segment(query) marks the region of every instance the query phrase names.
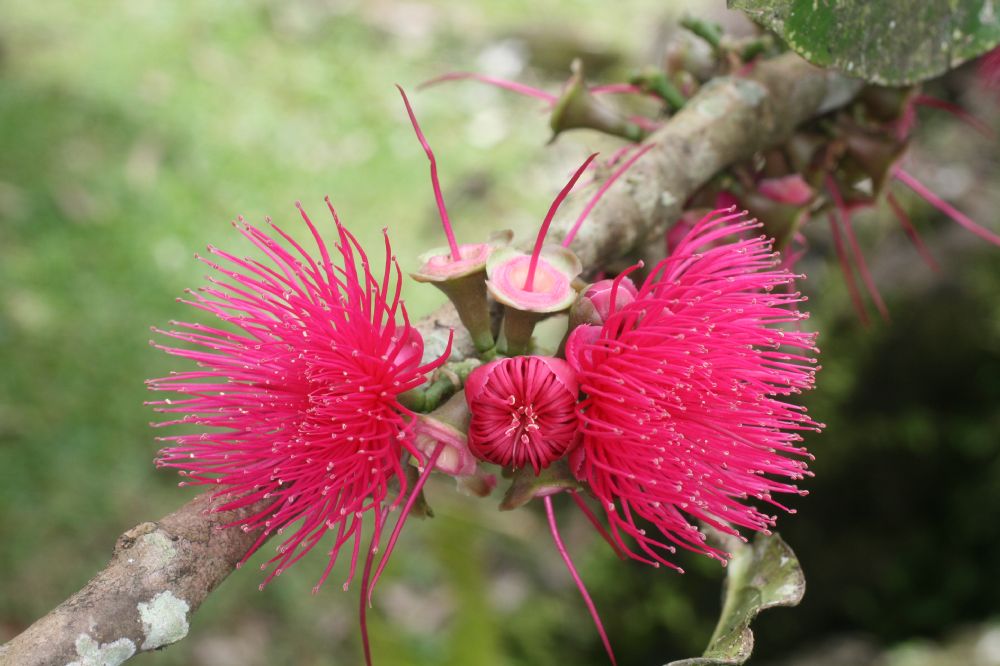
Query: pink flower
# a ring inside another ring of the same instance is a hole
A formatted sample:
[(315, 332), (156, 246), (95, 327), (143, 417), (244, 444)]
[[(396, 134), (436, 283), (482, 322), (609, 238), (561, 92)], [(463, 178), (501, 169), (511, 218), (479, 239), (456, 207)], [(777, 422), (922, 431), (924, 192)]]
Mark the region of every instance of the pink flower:
[(468, 442), (471, 452), (482, 460), (505, 467), (520, 468), (530, 464), (536, 473), (565, 455), (577, 438), (577, 417), (575, 412), (578, 390), (574, 372), (566, 362), (556, 358), (536, 356), (518, 356), (497, 360), (475, 369), (466, 380), (465, 391), (471, 415)]
[[(807, 474), (798, 432), (819, 429), (801, 407), (785, 401), (786, 397), (812, 387), (814, 379), (814, 334), (798, 331), (794, 324), (807, 316), (795, 310), (802, 297), (785, 289), (794, 276), (775, 267), (777, 258), (765, 236), (750, 238), (747, 232), (760, 226), (729, 210), (712, 213), (697, 223), (669, 257), (656, 266), (631, 303), (623, 301), (601, 326), (581, 326), (574, 330), (567, 344), (567, 357), (577, 376), (584, 398), (579, 405), (582, 442), (570, 461), (578, 478), (586, 482), (607, 513), (612, 541), (636, 560), (675, 567), (662, 556), (676, 545), (724, 560), (726, 554), (706, 544), (694, 521), (700, 520), (732, 535), (738, 526), (766, 532), (776, 519), (746, 502), (755, 499), (783, 508), (773, 494), (801, 492), (792, 482)], [(639, 553), (624, 544), (626, 535), (637, 541)], [(725, 245), (713, 244), (723, 237), (745, 238)], [(652, 524), (663, 538), (647, 533), (644, 524)]]
[[(222, 260), (201, 259), (219, 274), (188, 303), (215, 316), (226, 325), (219, 328), (197, 323), (172, 322), (176, 330), (157, 331), (188, 344), (184, 347), (159, 346), (171, 355), (195, 361), (199, 368), (148, 381), (151, 390), (177, 392), (187, 397), (154, 402), (157, 411), (178, 416), (158, 425), (191, 424), (202, 427), (199, 433), (167, 436), (157, 464), (178, 469), (189, 483), (213, 486), (225, 500), (216, 510), (254, 509), (230, 524), (246, 531), (263, 528), (263, 532), (239, 564), (245, 562), (271, 535), (291, 531), (268, 563), (276, 565), (263, 584), (301, 558), (329, 531), (335, 532), (329, 562), (315, 589), (327, 578), (342, 547), (351, 542), (353, 553), (348, 582), (354, 577), (365, 515), (374, 515), (376, 547), (388, 510), (406, 500), (408, 487), (403, 456), (426, 460), (413, 441), (414, 414), (398, 402), (400, 394), (424, 383), (426, 374), (447, 359), (450, 349), (438, 360), (422, 366), (423, 340), (408, 320), (400, 297), (401, 277), (386, 236), (384, 272), (377, 277), (357, 240), (334, 218), (338, 234), (336, 264), (314, 225), (298, 206), (320, 252), (317, 259), (275, 225), (273, 237), (240, 220), (239, 230), (268, 260), (241, 258), (210, 246), (209, 252)], [(399, 492), (390, 497), (389, 488), (398, 483)]]

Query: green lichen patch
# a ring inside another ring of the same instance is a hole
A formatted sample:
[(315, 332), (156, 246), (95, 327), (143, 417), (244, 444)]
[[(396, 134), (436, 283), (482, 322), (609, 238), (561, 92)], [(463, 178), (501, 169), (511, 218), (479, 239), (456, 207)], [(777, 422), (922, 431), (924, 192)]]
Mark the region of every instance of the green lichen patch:
[(106, 644), (100, 644), (86, 633), (81, 633), (75, 641), (78, 659), (68, 663), (67, 666), (117, 666), (132, 657), (136, 651), (135, 644), (127, 638), (122, 638)]
[(143, 631), (146, 638), (142, 645), (142, 650), (152, 650), (179, 641), (187, 635), (189, 628), (187, 617), (190, 607), (186, 601), (175, 596), (170, 590), (156, 594), (149, 602), (140, 602), (137, 606), (143, 626)]
[(136, 544), (140, 544), (144, 559), (149, 566), (156, 570), (162, 570), (167, 567), (177, 554), (176, 547), (173, 541), (168, 537), (160, 532), (151, 532), (140, 537)]

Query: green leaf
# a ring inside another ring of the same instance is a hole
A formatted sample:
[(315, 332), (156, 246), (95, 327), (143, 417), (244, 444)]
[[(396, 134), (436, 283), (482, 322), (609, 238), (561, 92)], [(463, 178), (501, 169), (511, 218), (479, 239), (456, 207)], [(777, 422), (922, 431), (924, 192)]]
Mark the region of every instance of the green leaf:
[(785, 40), (792, 49), (814, 64), (835, 68), (873, 83), (884, 85), (909, 85), (938, 75), (995, 47), (1000, 41), (1000, 3), (989, 0), (728, 0), (728, 7), (742, 10)]
[(789, 546), (776, 533), (769, 536), (758, 534), (750, 544), (743, 544), (733, 539), (725, 545), (734, 555), (728, 566), (722, 610), (718, 624), (706, 650), (702, 657), (671, 662), (668, 666), (728, 666), (742, 664), (750, 657), (755, 639), (749, 625), (760, 611), (777, 606), (795, 606), (801, 601), (805, 590), (805, 579), (796, 556)]

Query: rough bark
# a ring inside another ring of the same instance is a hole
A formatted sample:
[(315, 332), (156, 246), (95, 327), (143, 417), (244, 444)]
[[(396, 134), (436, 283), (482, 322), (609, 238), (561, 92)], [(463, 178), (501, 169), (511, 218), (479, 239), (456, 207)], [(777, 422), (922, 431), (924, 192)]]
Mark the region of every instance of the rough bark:
[(120, 663), (139, 651), (150, 650), (175, 642), (187, 634), (189, 616), (233, 569), (257, 535), (237, 529), (220, 529), (221, 524), (238, 518), (234, 513), (212, 515), (209, 494), (203, 494), (156, 522), (141, 523), (118, 537), (110, 563), (79, 591), (0, 649), (0, 664), (22, 665), (77, 664), (84, 666)]
[[(685, 200), (722, 168), (786, 138), (800, 123), (849, 101), (858, 90), (857, 83), (816, 68), (791, 53), (759, 65), (751, 78), (722, 78), (709, 83), (685, 107), (647, 140), (656, 144), (632, 168), (627, 176), (606, 193), (572, 244), (587, 269), (596, 270), (636, 248), (647, 239), (663, 232), (680, 213)], [(78, 592), (0, 649), (0, 664), (118, 664), (140, 651), (155, 649), (181, 639), (187, 634), (189, 617), (230, 572), (258, 535), (235, 529), (217, 529), (235, 516), (210, 513), (211, 500), (204, 494), (156, 523), (143, 523), (121, 535), (109, 565)], [(449, 327), (456, 330), (455, 360), (473, 354), (472, 344), (451, 307), (446, 305), (419, 323), (430, 353), (444, 344)], [(592, 192), (599, 184), (570, 198), (551, 228), (551, 239), (563, 238)]]

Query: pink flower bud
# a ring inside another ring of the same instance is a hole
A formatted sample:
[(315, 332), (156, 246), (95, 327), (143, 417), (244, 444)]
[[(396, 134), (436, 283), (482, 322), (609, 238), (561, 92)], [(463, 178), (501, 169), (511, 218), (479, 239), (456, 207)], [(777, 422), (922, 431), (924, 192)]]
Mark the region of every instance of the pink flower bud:
[(815, 191), (798, 173), (782, 177), (762, 179), (757, 186), (758, 192), (769, 200), (779, 203), (795, 206), (806, 206), (815, 196)]
[(638, 292), (634, 284), (627, 276), (619, 281), (616, 289), (614, 279), (605, 279), (591, 284), (585, 292), (583, 297), (591, 302), (596, 313), (602, 321), (622, 307), (634, 301)]
[(466, 433), (469, 421), (469, 411), (462, 396), (456, 394), (443, 405), (429, 414), (421, 414), (417, 416), (414, 427), (414, 444), (419, 451), (429, 458), (439, 444), (445, 444), (435, 461), (435, 469), (452, 476), (468, 476), (476, 473), (477, 460), (469, 451)]
[(565, 455), (577, 440), (578, 423), (576, 411), (578, 387), (574, 371), (565, 361), (556, 358), (535, 356), (520, 356), (496, 360), (474, 370), (467, 378), (465, 392), (471, 414), (468, 442), (471, 452), (484, 461), (516, 469), (530, 464), (536, 474)]
[(584, 324), (577, 326), (570, 332), (566, 341), (565, 352), (566, 359), (574, 359), (583, 357), (586, 355), (589, 359), (589, 351), (585, 346), (597, 343), (601, 336), (603, 323), (595, 325), (591, 324)]

